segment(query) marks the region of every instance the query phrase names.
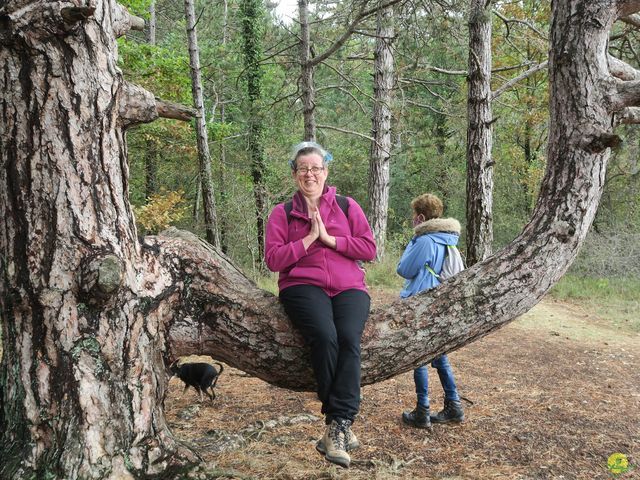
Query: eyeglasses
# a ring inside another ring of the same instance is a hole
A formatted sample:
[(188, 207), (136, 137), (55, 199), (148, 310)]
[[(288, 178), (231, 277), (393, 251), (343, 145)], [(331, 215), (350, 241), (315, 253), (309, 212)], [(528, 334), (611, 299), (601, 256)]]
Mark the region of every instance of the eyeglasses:
[(305, 167), (300, 167), (295, 170), (297, 174), (301, 175), (305, 175), (309, 172), (310, 172), (314, 175), (316, 175), (323, 171), (324, 171), (324, 167), (323, 167), (314, 166), (309, 168)]

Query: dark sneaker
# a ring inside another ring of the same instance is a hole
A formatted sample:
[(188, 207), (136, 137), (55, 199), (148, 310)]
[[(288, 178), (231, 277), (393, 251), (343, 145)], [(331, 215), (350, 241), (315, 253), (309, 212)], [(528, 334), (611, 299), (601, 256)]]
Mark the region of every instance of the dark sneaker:
[(445, 399), (444, 406), (443, 410), (429, 418), (432, 423), (460, 423), (464, 421), (464, 414), (461, 403), (460, 401), (450, 400)]
[[(345, 437), (346, 445), (346, 451), (348, 452), (356, 449), (360, 447), (360, 443), (355, 434), (350, 427), (347, 430)], [(326, 454), (326, 448), (323, 441), (323, 438), (319, 439), (316, 444), (316, 449), (322, 454)]]
[(407, 411), (403, 412), (402, 416), (403, 422), (416, 428), (431, 429), (430, 412), (429, 407), (425, 407), (421, 405), (417, 405), (413, 411)]
[(332, 420), (330, 424), (326, 427), (325, 433), (321, 441), (322, 441), (325, 451), (325, 458), (331, 462), (346, 468), (350, 466), (350, 457), (346, 450), (346, 431), (350, 428), (351, 422), (347, 420)]

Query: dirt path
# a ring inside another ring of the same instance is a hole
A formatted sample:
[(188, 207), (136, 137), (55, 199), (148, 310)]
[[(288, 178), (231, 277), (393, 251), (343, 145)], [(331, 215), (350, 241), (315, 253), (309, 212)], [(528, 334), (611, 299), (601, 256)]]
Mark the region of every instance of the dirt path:
[[(614, 477), (622, 479), (640, 478), (640, 335), (610, 326), (576, 306), (545, 301), (523, 317), (504, 328), (450, 355), (461, 393), (465, 398), (467, 421), (459, 426), (436, 426), (431, 433), (406, 427), (400, 421), (401, 410), (413, 407), (415, 399), (411, 372), (379, 384), (364, 387), (361, 414), (354, 428), (364, 446), (352, 454), (352, 467), (346, 470), (328, 464), (313, 448), (323, 428), (318, 402), (312, 393), (298, 393), (279, 389), (228, 367), (219, 382), (215, 404), (198, 404), (196, 394), (190, 391), (178, 400), (183, 386), (174, 378), (166, 404), (169, 421), (178, 437), (193, 443), (207, 462), (205, 478), (312, 479), (613, 479), (606, 462), (613, 453), (625, 454), (631, 469)], [(437, 376), (432, 370), (432, 408), (441, 408), (442, 395)]]

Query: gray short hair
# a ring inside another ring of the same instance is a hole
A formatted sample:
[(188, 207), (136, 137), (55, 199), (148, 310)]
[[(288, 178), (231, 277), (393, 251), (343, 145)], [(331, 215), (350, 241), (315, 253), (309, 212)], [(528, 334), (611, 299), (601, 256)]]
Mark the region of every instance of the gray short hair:
[(324, 166), (325, 165), (330, 162), (334, 157), (319, 144), (315, 142), (311, 141), (304, 141), (294, 146), (292, 150), (292, 154), (289, 163), (290, 166), (294, 171), (296, 167), (296, 161), (298, 157), (304, 155), (314, 153), (318, 154), (322, 157)]

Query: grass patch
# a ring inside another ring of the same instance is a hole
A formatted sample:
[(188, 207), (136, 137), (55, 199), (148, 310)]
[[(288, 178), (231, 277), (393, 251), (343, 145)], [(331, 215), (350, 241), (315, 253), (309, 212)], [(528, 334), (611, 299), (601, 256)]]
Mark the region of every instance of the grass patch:
[(258, 287), (271, 293), (277, 296), (279, 292), (278, 285), (278, 273), (269, 273), (267, 274), (258, 276), (255, 281)]
[(631, 277), (623, 278), (594, 278), (567, 274), (551, 289), (550, 294), (553, 298), (569, 302), (578, 303), (583, 307), (590, 310), (599, 317), (611, 322), (615, 326), (636, 332), (640, 332), (640, 319), (638, 315), (640, 308), (640, 279)]
[(387, 252), (384, 258), (381, 262), (374, 262), (365, 264), (366, 276), (366, 282), (368, 286), (380, 288), (386, 290), (394, 290), (399, 293), (403, 285), (404, 281), (396, 272), (396, 270), (400, 255), (394, 252)]

